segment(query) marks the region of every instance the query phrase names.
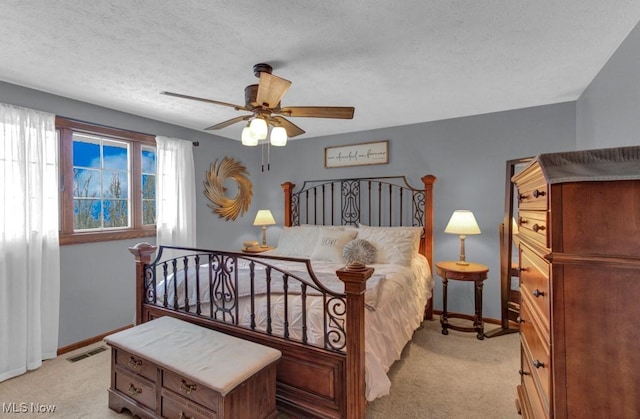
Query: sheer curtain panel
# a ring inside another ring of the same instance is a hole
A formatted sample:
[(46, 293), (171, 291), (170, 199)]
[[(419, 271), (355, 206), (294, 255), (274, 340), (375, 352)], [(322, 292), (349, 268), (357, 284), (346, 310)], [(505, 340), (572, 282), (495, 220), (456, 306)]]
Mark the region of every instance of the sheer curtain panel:
[(43, 359), (55, 358), (57, 352), (60, 293), (60, 266), (58, 232), (58, 144), (56, 136), (54, 115), (15, 106), (0, 103), (0, 382), (40, 366)]
[[(157, 150), (157, 183), (156, 187), (157, 213), (157, 235), (156, 244), (196, 247), (195, 172), (193, 154), (193, 143), (189, 141), (161, 136), (156, 136)], [(174, 257), (165, 253), (162, 258)]]

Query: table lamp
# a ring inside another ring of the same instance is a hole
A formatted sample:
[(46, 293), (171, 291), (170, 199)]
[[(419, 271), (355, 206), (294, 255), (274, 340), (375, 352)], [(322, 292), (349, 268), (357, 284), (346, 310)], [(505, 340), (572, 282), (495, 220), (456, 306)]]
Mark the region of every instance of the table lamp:
[(465, 241), (466, 235), (479, 234), (481, 233), (480, 229), (472, 212), (468, 210), (456, 210), (452, 215), (445, 229), (445, 233), (458, 234), (460, 235), (460, 260), (455, 264), (462, 265), (468, 265), (465, 259)]
[(262, 243), (261, 247), (268, 247), (266, 243), (266, 225), (272, 225), (276, 224), (275, 220), (270, 210), (259, 210), (255, 218), (253, 225), (257, 225), (262, 226)]

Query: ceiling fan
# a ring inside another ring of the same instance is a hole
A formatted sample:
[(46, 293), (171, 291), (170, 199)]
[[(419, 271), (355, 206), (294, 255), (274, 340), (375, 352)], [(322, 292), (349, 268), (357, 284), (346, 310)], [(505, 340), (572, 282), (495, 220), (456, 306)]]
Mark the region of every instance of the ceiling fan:
[(305, 131), (284, 117), (304, 117), (319, 118), (352, 119), (355, 111), (355, 107), (302, 106), (281, 107), (281, 99), (291, 85), (290, 81), (279, 77), (272, 74), (272, 67), (268, 64), (260, 63), (253, 66), (254, 75), (259, 78), (259, 83), (248, 85), (245, 89), (245, 104), (241, 105), (165, 91), (160, 93), (165, 95), (220, 105), (234, 108), (235, 110), (252, 112), (250, 114), (239, 116), (205, 128), (205, 130), (214, 130), (221, 129), (239, 122), (261, 119), (271, 126), (284, 128), (289, 138), (303, 134)]

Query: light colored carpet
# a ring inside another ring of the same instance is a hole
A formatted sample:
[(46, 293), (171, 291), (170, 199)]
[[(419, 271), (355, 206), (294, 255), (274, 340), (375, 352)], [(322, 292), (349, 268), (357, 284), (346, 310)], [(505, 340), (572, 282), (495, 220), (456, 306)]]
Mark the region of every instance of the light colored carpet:
[[(367, 419), (419, 418), (454, 419), (519, 419), (515, 409), (516, 386), (518, 382), (519, 356), (518, 333), (479, 341), (473, 333), (463, 333), (451, 331), (447, 337), (440, 333), (439, 321), (426, 321), (405, 349), (400, 360), (393, 365), (390, 371), (392, 381), (391, 394), (368, 404)], [(107, 408), (107, 389), (109, 385), (110, 354), (108, 350), (73, 363), (66, 359), (105, 344), (95, 344), (45, 362), (40, 369), (0, 383), (0, 418), (41, 418), (46, 417), (75, 418), (131, 418), (128, 413), (118, 414)], [(48, 405), (55, 406), (54, 414), (36, 413), (37, 408), (47, 409)], [(9, 409), (15, 412), (27, 410), (23, 413), (9, 413)]]

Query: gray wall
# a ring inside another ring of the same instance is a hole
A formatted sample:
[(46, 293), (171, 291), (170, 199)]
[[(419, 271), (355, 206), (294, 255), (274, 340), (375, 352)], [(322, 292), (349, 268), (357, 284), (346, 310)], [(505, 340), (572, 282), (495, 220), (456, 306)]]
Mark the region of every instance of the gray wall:
[[(201, 141), (195, 153), (197, 206), (198, 246), (225, 249), (239, 249), (243, 240), (260, 238), (260, 229), (251, 225), (257, 209), (272, 209), (278, 224), (268, 229), (268, 242), (275, 244), (283, 221), (281, 182), (308, 179), (392, 175), (406, 175), (412, 184), (419, 185), (422, 175), (433, 174), (438, 177), (435, 189), (435, 260), (457, 259), (459, 247), (459, 237), (442, 233), (453, 209), (471, 209), (476, 216), (484, 234), (467, 237), (467, 259), (488, 265), (491, 271), (485, 286), (484, 316), (500, 318), (498, 227), (503, 215), (505, 160), (542, 153), (575, 149), (575, 102), (398, 127), (290, 142), (287, 147), (271, 149), (271, 171), (260, 173), (260, 148), (243, 148), (239, 142), (111, 110), (0, 82), (0, 101), (50, 112), (63, 116), (130, 130)], [(65, 346), (107, 332), (131, 323), (134, 310), (133, 258), (126, 249), (139, 240), (127, 240), (61, 247), (61, 314), (59, 346)], [(248, 167), (254, 187), (254, 198), (249, 212), (235, 222), (226, 222), (213, 215), (202, 192), (202, 182), (211, 162), (225, 156), (236, 157)], [(389, 139), (390, 163), (385, 165), (332, 169), (325, 169), (323, 165), (324, 147), (370, 141)], [(450, 286), (450, 311), (473, 313), (473, 291), (467, 284), (455, 283)], [(435, 307), (441, 308), (440, 280), (436, 278)]]
[(638, 23), (629, 35), (577, 101), (577, 149), (587, 149), (634, 145), (640, 144), (640, 26)]

